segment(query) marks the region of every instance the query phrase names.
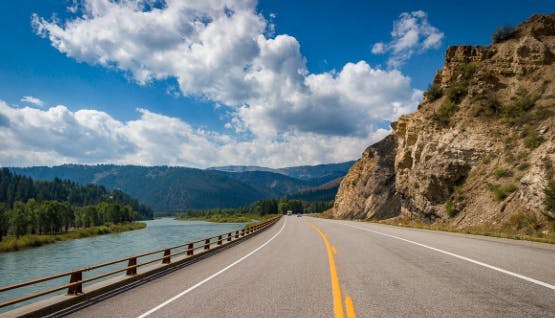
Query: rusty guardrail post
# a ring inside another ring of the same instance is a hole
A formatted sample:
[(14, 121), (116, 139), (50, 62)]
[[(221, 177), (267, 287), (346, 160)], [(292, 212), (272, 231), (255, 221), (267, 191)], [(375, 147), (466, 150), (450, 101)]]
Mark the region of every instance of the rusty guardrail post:
[[(130, 276), (138, 274), (137, 273), (137, 267), (132, 267), (134, 268), (128, 268), (126, 274)], [(131, 257), (128, 262), (128, 267), (134, 266), (137, 265), (137, 258), (135, 257)]]
[(236, 231), (235, 234), (235, 239), (238, 239), (239, 237), (239, 231)]
[[(81, 294), (83, 293), (82, 288), (82, 284), (78, 284), (68, 287), (68, 295), (76, 295)], [(82, 281), (82, 271), (76, 271), (72, 273), (71, 272), (70, 283), (70, 284), (73, 283), (77, 282)]]
[(194, 254), (194, 247), (193, 245), (195, 244), (191, 243), (188, 245), (187, 254), (189, 256)]
[(222, 235), (219, 235), (218, 238), (218, 242), (217, 243), (218, 245), (222, 245), (223, 238)]
[(232, 240), (232, 234), (231, 233), (232, 232), (228, 233), (227, 242), (228, 240), (228, 242)]
[(210, 248), (210, 238), (206, 239), (205, 238), (205, 243), (204, 248), (205, 250), (209, 250)]
[(165, 249), (164, 252), (164, 257), (162, 263), (165, 264), (169, 264), (171, 262), (171, 258), (170, 258), (171, 253), (170, 249)]

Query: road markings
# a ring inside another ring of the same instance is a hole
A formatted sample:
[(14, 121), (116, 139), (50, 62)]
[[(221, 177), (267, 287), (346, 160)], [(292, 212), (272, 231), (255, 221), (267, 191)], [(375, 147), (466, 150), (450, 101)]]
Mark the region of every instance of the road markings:
[(282, 232), (285, 227), (287, 222), (287, 218), (284, 218), (285, 220), (280, 230), (267, 241), (254, 250), (232, 263), (226, 267), (203, 280), (184, 291), (178, 294), (157, 306), (144, 313), (136, 318), (143, 318), (148, 316), (171, 303), (172, 302), (185, 295), (209, 281), (223, 273), (234, 266), (238, 264), (255, 253), (263, 248), (278, 236)]
[[(337, 276), (337, 268), (335, 265), (335, 260), (333, 256), (337, 251), (330, 243), (326, 235), (319, 227), (314, 224), (310, 223), (310, 226), (321, 236), (324, 241), (328, 255), (328, 260), (330, 264), (331, 287), (332, 291), (333, 299), (333, 311), (335, 318), (341, 318), (345, 317), (345, 313), (343, 311), (343, 307), (341, 293), (341, 289), (339, 283), (339, 276)], [(356, 318), (351, 297), (347, 297), (344, 302), (346, 303), (350, 302), (351, 310), (353, 315), (349, 316), (349, 305), (347, 305), (347, 318)]]
[(516, 273), (485, 263), (476, 260), (460, 255), (436, 248), (430, 246), (406, 239), (396, 236), (384, 233), (377, 231), (351, 225), (340, 222), (336, 222), (342, 225), (361, 230), (392, 238), (396, 239), (416, 245), (422, 247), (441, 253), (463, 260), (509, 275), (544, 287), (555, 290), (555, 286), (545, 282)]
[(345, 303), (347, 318), (356, 318), (356, 314), (354, 308), (353, 301), (352, 303), (352, 298), (349, 296), (348, 295), (345, 299)]

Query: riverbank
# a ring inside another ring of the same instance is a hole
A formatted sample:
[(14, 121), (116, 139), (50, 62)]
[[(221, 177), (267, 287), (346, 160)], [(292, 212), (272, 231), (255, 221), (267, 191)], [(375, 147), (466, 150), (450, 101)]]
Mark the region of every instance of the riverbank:
[(63, 241), (82, 238), (108, 234), (144, 229), (147, 225), (141, 222), (132, 222), (134, 223), (114, 224), (86, 228), (53, 235), (42, 235), (30, 234), (22, 236), (17, 239), (14, 237), (7, 237), (0, 241), (0, 253), (13, 251), (45, 245)]

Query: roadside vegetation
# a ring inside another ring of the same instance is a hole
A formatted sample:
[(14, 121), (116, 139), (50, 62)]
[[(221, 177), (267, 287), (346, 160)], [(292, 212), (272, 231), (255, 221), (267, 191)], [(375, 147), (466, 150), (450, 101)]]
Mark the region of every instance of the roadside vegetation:
[[(547, 226), (551, 228), (546, 232), (546, 225), (537, 216), (521, 213), (519, 213), (512, 216), (509, 221), (499, 226), (490, 225), (482, 226), (477, 226), (464, 229), (460, 229), (450, 225), (442, 224), (437, 222), (432, 224), (418, 220), (401, 219), (389, 220), (362, 220), (365, 222), (369, 222), (411, 228), (441, 231), (466, 234), (487, 236), (520, 240), (525, 240), (546, 243), (555, 244), (555, 218)], [(313, 216), (328, 219), (333, 219), (331, 212), (327, 211), (326, 212), (312, 215)], [(555, 194), (549, 198), (555, 202)], [(555, 182), (553, 187), (550, 191), (555, 191)], [(552, 211), (555, 211), (554, 207)]]
[[(459, 229), (455, 227), (438, 223), (431, 224), (415, 220), (410, 220), (404, 219), (392, 221), (385, 220), (383, 221), (374, 221), (377, 223), (406, 227), (435, 230), (468, 234), (488, 236), (513, 239), (518, 240), (525, 240), (538, 242), (555, 244), (555, 228), (553, 228), (550, 234), (546, 234), (541, 231), (543, 224), (535, 215), (531, 215), (520, 213), (512, 216), (508, 222), (499, 226), (488, 225), (486, 226), (477, 226), (465, 229)], [(551, 227), (555, 227), (552, 223)]]
[(145, 228), (147, 224), (140, 222), (132, 222), (134, 223), (115, 224), (111, 224), (78, 229), (63, 233), (53, 235), (43, 234), (28, 234), (21, 236), (18, 238), (11, 236), (6, 238), (0, 242), (0, 252), (10, 252), (32, 247), (37, 247), (48, 244), (69, 240), (108, 234), (136, 230)]

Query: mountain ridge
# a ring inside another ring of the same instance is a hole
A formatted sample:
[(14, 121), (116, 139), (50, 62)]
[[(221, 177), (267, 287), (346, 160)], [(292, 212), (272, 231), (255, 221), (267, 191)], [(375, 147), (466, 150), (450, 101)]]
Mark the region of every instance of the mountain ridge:
[[(245, 206), (257, 200), (276, 198), (293, 195), (305, 189), (316, 187), (331, 180), (341, 177), (346, 173), (350, 164), (346, 163), (322, 165), (325, 173), (318, 175), (318, 166), (309, 166), (291, 167), (291, 172), (305, 175), (304, 180), (279, 173), (263, 171), (229, 172), (212, 169), (202, 169), (183, 167), (122, 165), (103, 164), (95, 165), (87, 165), (69, 164), (50, 167), (42, 166), (21, 168), (17, 166), (9, 169), (15, 172), (39, 180), (51, 180), (55, 178), (67, 179), (80, 184), (95, 184), (102, 185), (110, 189), (120, 189), (139, 199), (143, 203), (151, 207), (157, 212), (176, 212), (192, 209), (231, 208)], [(327, 200), (332, 200), (335, 194), (329, 192), (323, 197)]]

